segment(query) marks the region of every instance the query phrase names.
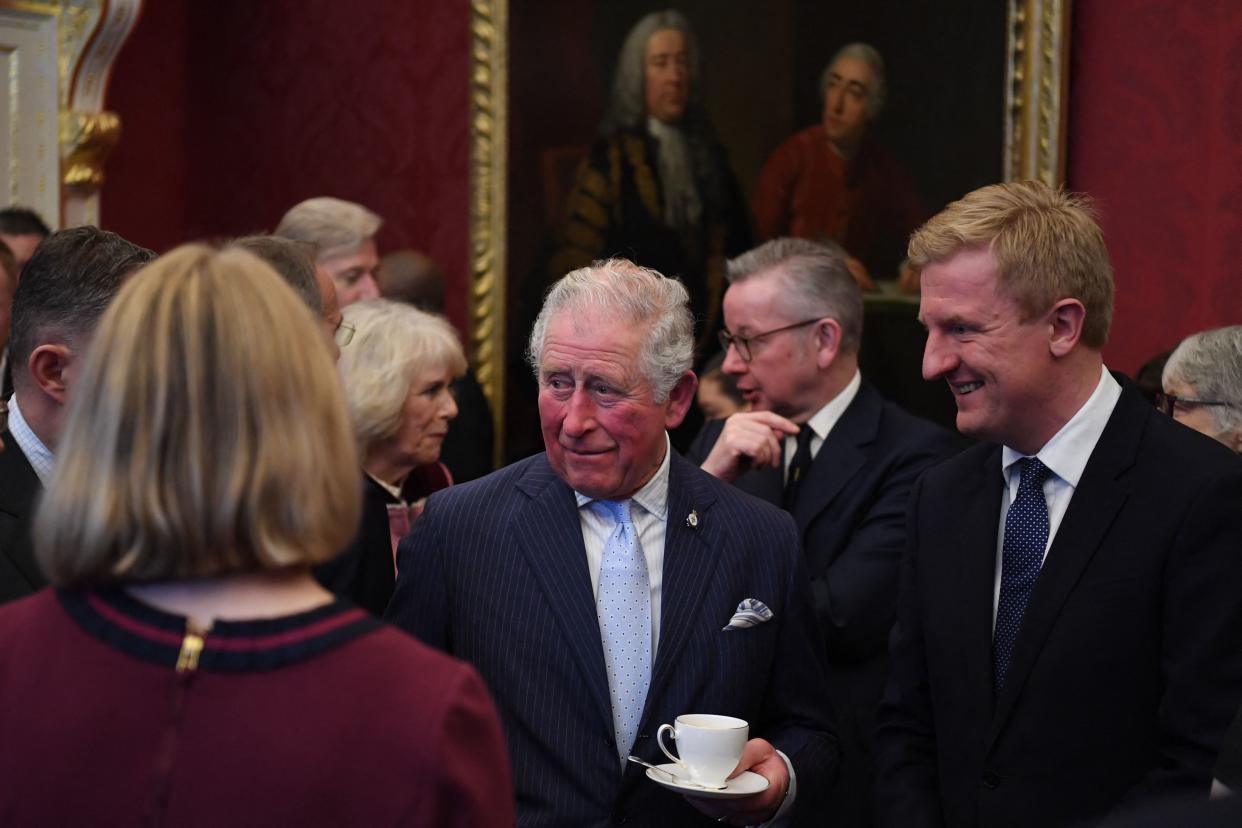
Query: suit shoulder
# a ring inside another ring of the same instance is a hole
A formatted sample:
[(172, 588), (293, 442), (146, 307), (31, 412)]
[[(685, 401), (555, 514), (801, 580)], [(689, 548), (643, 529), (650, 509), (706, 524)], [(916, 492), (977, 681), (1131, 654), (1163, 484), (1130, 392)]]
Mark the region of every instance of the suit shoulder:
[(924, 482), (927, 488), (937, 487), (941, 488), (948, 487), (952, 490), (956, 490), (955, 484), (966, 478), (985, 473), (994, 466), (998, 476), (1000, 472), (999, 459), (1000, 447), (992, 443), (975, 443), (948, 455), (942, 460), (930, 466), (924, 474)]
[(884, 400), (880, 426), (880, 438), (887, 443), (907, 449), (930, 453), (942, 459), (958, 453), (968, 444), (959, 434), (911, 413), (889, 400)]
[(1139, 444), (1138, 457), (1140, 463), (1162, 469), (1161, 478), (1175, 487), (1185, 480), (1212, 480), (1228, 477), (1242, 477), (1242, 463), (1232, 451), (1218, 441), (1165, 416), (1150, 416)]
[(794, 528), (793, 519), (788, 513), (772, 504), (739, 489), (734, 485), (727, 483), (704, 471), (686, 458), (674, 454), (674, 459), (681, 467), (680, 472), (691, 486), (710, 493), (717, 509), (723, 509), (732, 515), (744, 516), (747, 522), (769, 525), (786, 524)]
[(510, 495), (516, 490), (517, 484), (531, 474), (555, 477), (543, 453), (518, 461), (477, 479), (447, 487), (434, 493), (429, 497), (428, 505), (434, 504), (437, 510), (475, 509), (484, 504), (495, 502), (497, 498)]
[(685, 459), (696, 465), (700, 465), (708, 456), (722, 432), (726, 420), (722, 418), (705, 422), (686, 451)]

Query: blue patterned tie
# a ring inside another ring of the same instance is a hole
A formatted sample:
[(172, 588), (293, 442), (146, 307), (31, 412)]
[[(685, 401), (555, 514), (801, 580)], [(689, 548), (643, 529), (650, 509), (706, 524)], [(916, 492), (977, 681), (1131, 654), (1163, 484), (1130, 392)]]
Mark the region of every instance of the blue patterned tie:
[(1018, 494), (1007, 512), (1003, 543), (1002, 572), (993, 645), (994, 688), (997, 693), (1003, 688), (1015, 640), (1021, 625), (1027, 603), (1039, 575), (1049, 534), (1049, 518), (1043, 485), (1052, 472), (1036, 457), (1025, 457), (1018, 461), (1020, 476)]
[(630, 513), (630, 501), (596, 500), (617, 525), (604, 545), (598, 585), (597, 611), (608, 677), (617, 748), (623, 766), (634, 742), (648, 689), (651, 665), (651, 623), (650, 582), (645, 557), (639, 544)]

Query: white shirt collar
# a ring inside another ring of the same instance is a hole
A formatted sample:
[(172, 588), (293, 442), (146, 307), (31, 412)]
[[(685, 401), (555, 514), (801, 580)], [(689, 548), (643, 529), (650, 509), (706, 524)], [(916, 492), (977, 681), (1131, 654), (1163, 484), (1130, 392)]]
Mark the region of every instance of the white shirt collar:
[(9, 400), (8, 428), (14, 440), (45, 487), (50, 484), (54, 468), (54, 455), (33, 431), (25, 420), (21, 412), (16, 395)]
[[(671, 450), (670, 442), (666, 431), (665, 453), (660, 466), (650, 480), (629, 498), (648, 513), (662, 521), (667, 517), (668, 484)], [(575, 491), (578, 508), (597, 499)]]
[(852, 378), (845, 388), (811, 417), (807, 422), (814, 434), (821, 441), (825, 439), (857, 395), (861, 385), (861, 374), (857, 369)]
[[(1102, 367), (1100, 380), (1091, 396), (1072, 418), (1034, 455), (1057, 476), (1076, 488), (1091, 454), (1103, 431), (1123, 390), (1106, 368)], [(1026, 455), (1005, 445), (1002, 455), (1002, 470), (1008, 480), (1011, 467)]]

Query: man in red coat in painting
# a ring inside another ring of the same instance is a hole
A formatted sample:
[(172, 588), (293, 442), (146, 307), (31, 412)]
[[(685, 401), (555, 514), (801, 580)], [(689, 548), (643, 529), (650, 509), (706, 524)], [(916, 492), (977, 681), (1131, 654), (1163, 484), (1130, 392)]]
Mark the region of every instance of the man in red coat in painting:
[(869, 44), (852, 43), (839, 50), (822, 75), (820, 86), (823, 103), (822, 123), (800, 131), (783, 143), (764, 164), (751, 201), (759, 241), (788, 236), (840, 243), (851, 257), (851, 271), (864, 289), (871, 289), (871, 278), (896, 278), (908, 236), (925, 218), (912, 181), (900, 163), (867, 136), (868, 127), (882, 109), (886, 93), (884, 60)]

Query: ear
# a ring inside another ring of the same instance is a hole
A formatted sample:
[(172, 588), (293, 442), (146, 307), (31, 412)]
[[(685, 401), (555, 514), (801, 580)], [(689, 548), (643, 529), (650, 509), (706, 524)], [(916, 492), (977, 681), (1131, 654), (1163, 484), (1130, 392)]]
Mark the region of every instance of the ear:
[(696, 375), (691, 371), (686, 371), (678, 380), (671, 391), (666, 402), (665, 427), (670, 430), (680, 425), (694, 399), (698, 381)]
[(1049, 344), (1050, 352), (1054, 358), (1061, 358), (1070, 354), (1079, 342), (1085, 320), (1085, 308), (1078, 299), (1066, 298), (1057, 302), (1049, 313), (1050, 337)]
[(814, 343), (816, 363), (819, 370), (825, 370), (831, 366), (839, 354), (841, 345), (841, 327), (838, 321), (832, 318), (825, 318), (816, 322), (814, 329)]
[(73, 349), (63, 343), (45, 343), (35, 348), (28, 361), (28, 369), (35, 384), (42, 392), (61, 406), (66, 404), (67, 372), (74, 359)]
[(1242, 422), (1231, 431), (1225, 444), (1237, 454), (1242, 455)]

